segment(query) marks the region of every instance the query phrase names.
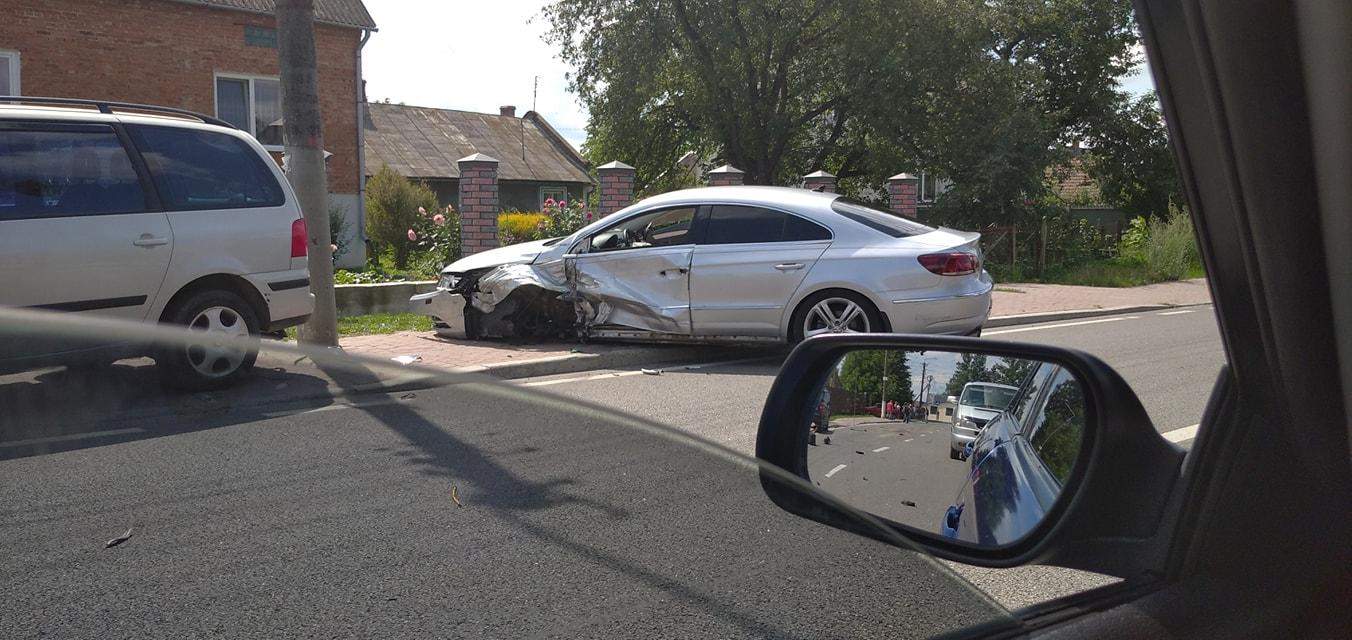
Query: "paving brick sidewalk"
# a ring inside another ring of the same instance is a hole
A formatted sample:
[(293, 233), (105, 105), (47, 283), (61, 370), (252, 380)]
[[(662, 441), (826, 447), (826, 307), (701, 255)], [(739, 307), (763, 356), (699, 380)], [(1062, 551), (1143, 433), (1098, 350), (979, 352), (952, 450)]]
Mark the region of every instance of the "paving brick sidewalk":
[[(563, 343), (514, 344), (500, 341), (471, 341), (440, 338), (431, 332), (406, 331), (392, 334), (342, 338), (341, 343), (346, 351), (382, 359), (406, 355), (419, 356), (422, 364), (436, 367), (453, 368), (552, 360), (574, 356), (587, 361), (575, 368), (598, 368), (617, 365), (605, 357), (587, 357), (589, 353), (603, 356), (639, 348), (632, 345)], [(998, 284), (994, 296), (992, 316), (1159, 304), (1184, 305), (1211, 302), (1205, 280), (1198, 279), (1130, 288), (1109, 288), (1032, 284)], [(645, 346), (645, 356), (655, 362), (665, 358), (675, 360), (694, 354), (693, 348), (678, 346)]]
[(1174, 305), (1206, 304), (1212, 301), (1205, 278), (1125, 288), (1117, 288), (1015, 283), (997, 283), (991, 316), (1000, 316), (1088, 309), (1097, 309), (1155, 304)]

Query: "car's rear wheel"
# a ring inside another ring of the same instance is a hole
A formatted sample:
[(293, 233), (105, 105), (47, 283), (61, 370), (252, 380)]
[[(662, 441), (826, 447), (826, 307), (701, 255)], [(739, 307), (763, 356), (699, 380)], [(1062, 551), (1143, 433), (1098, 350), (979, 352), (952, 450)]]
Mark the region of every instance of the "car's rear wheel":
[(247, 302), (233, 292), (221, 290), (209, 290), (196, 293), (175, 304), (164, 316), (167, 323), (188, 327), (192, 337), (187, 344), (178, 341), (160, 347), (157, 362), (162, 370), (162, 378), (168, 386), (190, 390), (214, 389), (230, 385), (248, 372), (255, 362), (258, 350), (259, 324), (255, 312)]
[(868, 333), (884, 331), (881, 316), (871, 302), (861, 295), (847, 290), (828, 290), (813, 294), (800, 303), (791, 319), (790, 330), (790, 340), (795, 343), (812, 336), (827, 333)]

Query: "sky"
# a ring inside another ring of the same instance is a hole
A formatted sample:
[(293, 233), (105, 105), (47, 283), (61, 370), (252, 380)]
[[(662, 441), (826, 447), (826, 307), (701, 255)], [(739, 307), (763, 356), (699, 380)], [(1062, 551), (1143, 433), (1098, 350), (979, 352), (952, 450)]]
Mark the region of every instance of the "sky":
[[(548, 29), (541, 10), (545, 3), (540, 0), (491, 0), (487, 2), (407, 0), (364, 0), (378, 27), (363, 51), (363, 70), (369, 99), (375, 101), (387, 99), (411, 105), (496, 113), (501, 105), (515, 105), (520, 116), (533, 107), (577, 148), (586, 138), (587, 112), (567, 90), (568, 66), (555, 57), (555, 49), (539, 37)], [(1136, 95), (1153, 90), (1152, 80), (1143, 63), (1135, 75), (1120, 79), (1124, 88)], [(532, 85), (538, 76), (538, 95), (532, 98)]]
[(515, 105), (519, 116), (531, 109), (533, 81), (540, 77), (535, 109), (576, 147), (585, 140), (586, 112), (566, 89), (568, 66), (555, 57), (555, 49), (539, 37), (548, 29), (540, 12), (545, 3), (538, 0), (491, 0), (487, 2), (407, 0), (364, 0), (378, 27), (363, 50), (363, 67), (368, 99), (400, 102), (411, 105), (496, 113), (501, 105)]

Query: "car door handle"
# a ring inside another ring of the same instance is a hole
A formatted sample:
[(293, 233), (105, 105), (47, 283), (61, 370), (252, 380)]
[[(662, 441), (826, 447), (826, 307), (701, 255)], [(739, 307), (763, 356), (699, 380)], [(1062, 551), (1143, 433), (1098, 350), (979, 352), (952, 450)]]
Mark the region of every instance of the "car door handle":
[(675, 268), (673, 269), (668, 269), (660, 271), (659, 274), (665, 277), (673, 273), (673, 272), (678, 275), (686, 274), (689, 270), (685, 268)]
[(155, 237), (148, 234), (144, 234), (132, 242), (135, 246), (146, 247), (150, 247), (164, 245), (169, 243), (169, 239), (164, 237)]
[(782, 263), (774, 266), (775, 269), (782, 271), (792, 271), (797, 270), (803, 268), (804, 264), (802, 263)]

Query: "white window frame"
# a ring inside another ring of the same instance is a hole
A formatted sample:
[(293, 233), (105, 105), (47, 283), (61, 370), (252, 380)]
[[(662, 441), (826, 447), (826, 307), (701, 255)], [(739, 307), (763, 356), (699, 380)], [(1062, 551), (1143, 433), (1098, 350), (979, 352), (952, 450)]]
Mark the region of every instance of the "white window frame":
[(0, 91), (0, 95), (13, 95), (18, 96), (22, 95), (21, 70), (21, 55), (19, 51), (13, 50), (0, 49), (0, 56), (6, 56), (13, 92)]
[[(544, 185), (539, 188), (537, 202), (540, 209), (543, 210), (545, 200), (552, 197), (556, 202), (562, 200), (567, 201), (571, 197), (567, 186), (563, 185)], [(562, 197), (556, 197), (561, 191)]]
[[(214, 115), (220, 117), (219, 105), (218, 86), (219, 79), (236, 80), (243, 80), (248, 82), (248, 118), (249, 128), (247, 132), (257, 140), (258, 138), (257, 132), (253, 130), (256, 120), (255, 115), (256, 97), (255, 82), (259, 80), (266, 80), (277, 81), (280, 85), (280, 78), (276, 76), (217, 71), (213, 75), (213, 101)], [(264, 149), (273, 152), (282, 152), (286, 149), (284, 145), (275, 145), (263, 144)]]

